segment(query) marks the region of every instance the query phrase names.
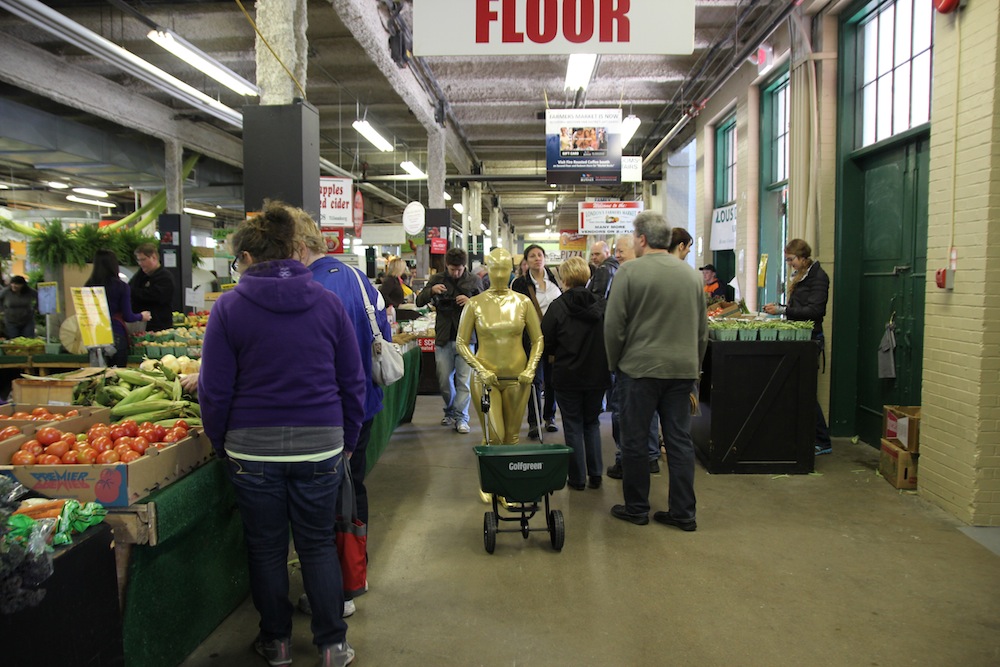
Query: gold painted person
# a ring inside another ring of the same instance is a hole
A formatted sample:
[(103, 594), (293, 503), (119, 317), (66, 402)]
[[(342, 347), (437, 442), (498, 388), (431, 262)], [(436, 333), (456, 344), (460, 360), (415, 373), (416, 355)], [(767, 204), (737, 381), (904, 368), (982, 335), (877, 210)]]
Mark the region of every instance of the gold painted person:
[[(538, 315), (529, 298), (512, 290), (507, 286), (513, 261), (510, 252), (498, 247), (485, 260), (490, 279), (490, 289), (471, 298), (464, 309), (460, 320), (456, 343), (457, 350), (474, 371), (471, 386), (473, 405), (479, 407), (485, 386), (490, 389), (490, 407), (487, 418), (480, 408), (476, 410), (485, 434), (488, 427), (488, 444), (518, 444), (521, 426), (530, 394), (531, 384), (543, 350), (543, 338)], [(530, 352), (526, 355), (522, 338), (525, 331), (531, 342)], [(469, 345), (474, 331), (478, 342), (478, 350), (474, 355)]]

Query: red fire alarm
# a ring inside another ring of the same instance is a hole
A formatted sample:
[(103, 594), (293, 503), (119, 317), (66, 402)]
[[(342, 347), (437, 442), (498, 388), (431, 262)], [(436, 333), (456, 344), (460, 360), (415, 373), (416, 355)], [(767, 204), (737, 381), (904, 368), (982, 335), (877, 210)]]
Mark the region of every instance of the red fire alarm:
[(939, 13), (946, 14), (950, 13), (957, 9), (964, 4), (962, 0), (932, 0), (935, 8)]

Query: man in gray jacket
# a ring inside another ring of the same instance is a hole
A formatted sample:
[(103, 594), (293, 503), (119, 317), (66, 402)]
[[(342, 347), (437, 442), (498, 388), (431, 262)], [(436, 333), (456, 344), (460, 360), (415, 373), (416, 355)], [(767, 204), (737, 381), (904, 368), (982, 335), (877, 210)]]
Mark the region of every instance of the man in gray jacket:
[(590, 291), (603, 299), (607, 298), (615, 274), (620, 266), (617, 259), (613, 257), (607, 243), (603, 241), (597, 241), (592, 245), (590, 255), (592, 270), (592, 276), (587, 286)]
[(605, 315), (605, 343), (610, 370), (615, 370), (621, 399), (623, 493), (625, 504), (612, 506), (611, 513), (617, 518), (640, 525), (648, 524), (650, 476), (647, 447), (649, 425), (654, 413), (658, 413), (662, 425), (669, 472), (668, 510), (654, 513), (653, 520), (688, 531), (696, 530), (694, 480), (695, 452), (690, 433), (690, 396), (707, 347), (708, 331), (702, 277), (682, 261), (667, 252), (672, 231), (662, 215), (646, 211), (637, 216), (634, 230), (636, 259), (622, 266), (613, 281)]

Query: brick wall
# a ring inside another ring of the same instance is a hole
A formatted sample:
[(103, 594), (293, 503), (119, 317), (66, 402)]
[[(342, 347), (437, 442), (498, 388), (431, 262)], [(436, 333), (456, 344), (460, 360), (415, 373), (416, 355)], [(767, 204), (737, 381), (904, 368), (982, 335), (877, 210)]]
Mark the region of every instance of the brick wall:
[[(919, 473), (920, 495), (971, 524), (1000, 526), (1000, 302), (992, 303), (1000, 269), (1000, 145), (1000, 68), (998, 62), (1000, 3), (971, 1), (960, 16), (937, 16), (935, 26), (931, 146), (929, 183), (928, 274), (922, 392), (923, 411)], [(938, 289), (934, 283), (934, 269), (946, 266), (949, 244), (956, 246), (959, 261), (954, 292)], [(958, 179), (953, 199), (953, 170)], [(956, 139), (956, 94), (958, 102), (957, 144)]]

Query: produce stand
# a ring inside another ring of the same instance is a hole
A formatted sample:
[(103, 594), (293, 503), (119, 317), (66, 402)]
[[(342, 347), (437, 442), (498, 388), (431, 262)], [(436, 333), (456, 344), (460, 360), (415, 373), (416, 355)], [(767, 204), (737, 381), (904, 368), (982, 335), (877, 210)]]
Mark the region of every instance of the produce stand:
[(13, 355), (0, 355), (0, 368), (29, 368), (29, 356)]
[(367, 452), (367, 472), (371, 471), (380, 456), (385, 449), (394, 430), (400, 423), (407, 423), (411, 420), (416, 401), (417, 391), (421, 373), (421, 350), (416, 344), (410, 343), (403, 346), (404, 376), (397, 382), (383, 389), (383, 409), (374, 417)]
[(700, 390), (700, 415), (692, 418), (691, 433), (699, 459), (710, 473), (810, 473), (814, 468), (818, 345), (811, 341), (726, 341), (710, 340), (704, 364)]

